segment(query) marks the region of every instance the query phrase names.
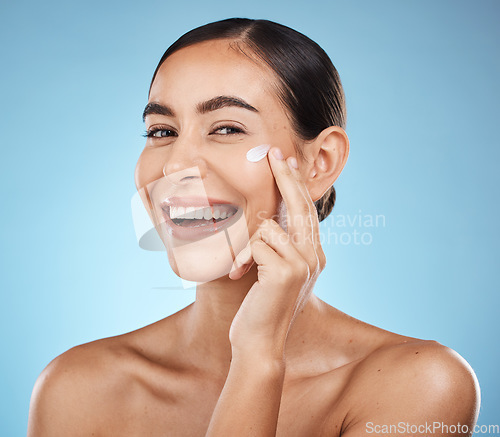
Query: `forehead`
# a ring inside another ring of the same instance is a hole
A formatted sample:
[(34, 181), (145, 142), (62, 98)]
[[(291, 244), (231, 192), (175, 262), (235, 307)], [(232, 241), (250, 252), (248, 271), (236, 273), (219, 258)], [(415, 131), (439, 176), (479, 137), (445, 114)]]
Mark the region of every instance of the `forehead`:
[(200, 43), (181, 49), (170, 56), (164, 61), (157, 73), (151, 89), (149, 100), (154, 101), (173, 100), (192, 103), (211, 98), (217, 95), (237, 95), (248, 101), (266, 106), (279, 104), (276, 91), (277, 81), (275, 75), (263, 61), (259, 60), (246, 49), (244, 53), (228, 40), (214, 40)]

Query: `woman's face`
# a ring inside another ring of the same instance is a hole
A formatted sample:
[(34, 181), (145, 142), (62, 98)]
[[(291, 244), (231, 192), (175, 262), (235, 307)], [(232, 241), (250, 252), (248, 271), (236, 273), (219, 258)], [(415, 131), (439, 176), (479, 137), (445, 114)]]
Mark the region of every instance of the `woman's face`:
[[(273, 75), (262, 65), (230, 47), (227, 39), (200, 43), (180, 50), (169, 57), (161, 66), (152, 85), (145, 117), (146, 130), (156, 135), (147, 138), (146, 145), (137, 163), (135, 175), (136, 186), (167, 249), (171, 267), (178, 276), (190, 281), (205, 282), (219, 278), (229, 273), (233, 259), (243, 248), (262, 221), (277, 214), (281, 199), (267, 158), (251, 163), (245, 157), (250, 149), (263, 144), (280, 147), (285, 157), (295, 155), (291, 125), (272, 87), (275, 82)], [(204, 206), (214, 214), (207, 219), (170, 220), (175, 216)], [(231, 218), (214, 223), (213, 215), (217, 215), (225, 213), (235, 213)]]

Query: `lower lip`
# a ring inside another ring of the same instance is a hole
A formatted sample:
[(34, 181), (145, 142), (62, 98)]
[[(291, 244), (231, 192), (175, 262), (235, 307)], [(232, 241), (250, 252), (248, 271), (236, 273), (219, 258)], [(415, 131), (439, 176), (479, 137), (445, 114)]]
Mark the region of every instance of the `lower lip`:
[(229, 227), (238, 221), (244, 211), (239, 207), (238, 210), (228, 219), (210, 224), (196, 227), (185, 227), (175, 224), (170, 218), (166, 211), (162, 211), (166, 226), (167, 226), (169, 233), (174, 237), (181, 240), (198, 240), (215, 234)]

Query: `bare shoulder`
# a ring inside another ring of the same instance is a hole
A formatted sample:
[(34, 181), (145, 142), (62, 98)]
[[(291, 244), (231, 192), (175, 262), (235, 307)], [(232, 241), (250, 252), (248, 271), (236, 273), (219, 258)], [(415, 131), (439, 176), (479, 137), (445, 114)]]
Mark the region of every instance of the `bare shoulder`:
[(138, 402), (154, 392), (154, 399), (170, 396), (173, 391), (182, 392), (183, 386), (177, 382), (175, 368), (170, 351), (176, 337), (176, 319), (178, 312), (159, 321), (125, 334), (104, 338), (76, 346), (58, 356), (48, 364), (39, 376), (34, 386), (31, 398), (28, 425), (28, 437), (91, 436), (98, 437), (130, 425), (137, 419), (134, 415), (138, 410)]
[(121, 336), (117, 336), (94, 341), (71, 348), (51, 361), (39, 376), (34, 386), (30, 406), (28, 429), (28, 437), (34, 436), (41, 437), (76, 436), (98, 436), (111, 408), (116, 407), (116, 399), (128, 399), (133, 382), (132, 372), (128, 371), (136, 360), (134, 351), (123, 342)]
[[(478, 418), (480, 399), (480, 392), (476, 375), (466, 360), (453, 350), (435, 341), (415, 339), (378, 348), (359, 362), (353, 372), (351, 382), (348, 389), (350, 408), (344, 421), (342, 435), (353, 436), (368, 432), (391, 434), (390, 430), (381, 428), (386, 425), (413, 425), (421, 428), (414, 428), (412, 434), (417, 435), (427, 435), (430, 431), (422, 425), (437, 422), (450, 425), (465, 424), (470, 431)], [(392, 433), (410, 431), (393, 428)], [(457, 435), (471, 435), (465, 432)]]

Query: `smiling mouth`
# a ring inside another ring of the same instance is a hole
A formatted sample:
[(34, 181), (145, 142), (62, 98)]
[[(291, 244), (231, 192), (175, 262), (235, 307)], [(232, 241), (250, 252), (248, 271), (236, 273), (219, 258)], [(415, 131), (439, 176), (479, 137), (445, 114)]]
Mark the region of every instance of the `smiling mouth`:
[(184, 206), (167, 206), (163, 209), (170, 219), (175, 225), (187, 228), (199, 228), (216, 224), (220, 224), (230, 219), (233, 215), (237, 213), (238, 208), (232, 205), (226, 204), (215, 204), (208, 207), (192, 206), (182, 207)]

